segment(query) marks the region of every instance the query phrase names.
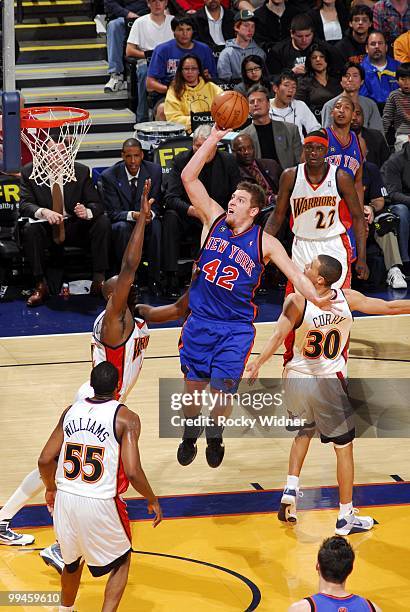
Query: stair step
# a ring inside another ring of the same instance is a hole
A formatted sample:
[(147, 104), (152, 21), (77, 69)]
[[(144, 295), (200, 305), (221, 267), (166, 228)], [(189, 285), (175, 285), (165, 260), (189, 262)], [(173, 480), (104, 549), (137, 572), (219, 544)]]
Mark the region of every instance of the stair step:
[(93, 20), (71, 16), (58, 18), (54, 17), (31, 19), (24, 20), (24, 23), (15, 25), (15, 30), (17, 41), (30, 41), (47, 40), (57, 38), (61, 40), (74, 39), (90, 38), (96, 35), (96, 26)]
[(114, 132), (118, 133), (128, 131), (126, 132), (132, 131), (135, 123), (135, 114), (128, 109), (99, 108), (101, 109), (90, 109), (90, 115), (92, 122), (88, 133), (107, 133)]
[(88, 39), (79, 39), (63, 41), (59, 40), (37, 41), (22, 41), (20, 44), (20, 53), (18, 65), (35, 63), (39, 64), (57, 62), (66, 62), (69, 56), (72, 62), (80, 61), (106, 59), (106, 42), (105, 37), (97, 37)]
[(77, 159), (86, 159), (92, 157), (95, 159), (108, 157), (113, 152), (118, 155), (117, 162), (120, 157), (120, 151), (123, 143), (126, 139), (134, 137), (134, 131), (129, 131), (118, 134), (114, 133), (96, 134), (93, 133), (85, 135), (81, 144), (77, 155)]
[[(28, 0), (23, 0), (22, 4), (24, 13), (24, 18), (35, 17), (43, 17), (46, 15), (56, 15), (60, 14), (65, 17), (77, 15), (92, 17), (93, 12), (92, 5), (92, 0), (40, 0), (36, 1)], [(15, 7), (17, 6), (15, 2)]]
[(97, 60), (97, 61), (69, 63), (56, 63), (37, 65), (39, 64), (32, 64), (18, 65), (16, 69), (17, 88), (39, 87), (51, 87), (68, 85), (95, 84), (105, 84), (108, 80), (108, 63), (104, 60)]
[(79, 85), (42, 88), (44, 87), (26, 88), (22, 88), (22, 94), (25, 100), (26, 106), (60, 105), (90, 108), (107, 108), (107, 106), (114, 108), (123, 108), (127, 106), (128, 98), (128, 94), (126, 89), (110, 93), (104, 93), (104, 87), (100, 84), (95, 85)]

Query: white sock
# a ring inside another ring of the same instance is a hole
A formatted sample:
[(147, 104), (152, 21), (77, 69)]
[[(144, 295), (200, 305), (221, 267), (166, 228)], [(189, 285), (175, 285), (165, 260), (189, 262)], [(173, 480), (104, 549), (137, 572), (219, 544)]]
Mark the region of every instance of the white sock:
[(70, 606), (68, 607), (64, 606), (60, 606), (59, 608), (59, 612), (74, 612), (74, 606)]
[(347, 515), (352, 513), (353, 509), (353, 505), (352, 502), (350, 502), (346, 504), (339, 504), (340, 507), (338, 519), (342, 518)]
[(299, 477), (293, 475), (289, 475), (288, 474), (287, 479), (286, 487), (292, 489), (298, 489), (299, 487)]
[(40, 477), (39, 469), (35, 469), (29, 474), (25, 478), (0, 511), (0, 521), (11, 520), (17, 513), (30, 499), (41, 491), (45, 487)]

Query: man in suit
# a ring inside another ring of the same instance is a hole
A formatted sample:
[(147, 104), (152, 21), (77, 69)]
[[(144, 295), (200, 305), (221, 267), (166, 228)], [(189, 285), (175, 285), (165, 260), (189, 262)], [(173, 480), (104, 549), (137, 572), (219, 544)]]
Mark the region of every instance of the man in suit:
[(204, 6), (197, 11), (193, 17), (194, 27), (197, 34), (196, 38), (210, 47), (216, 57), (225, 46), (225, 42), (229, 39), (234, 38), (234, 12), (228, 8), (221, 6), (221, 0), (204, 0)]
[[(110, 225), (89, 174), (89, 168), (77, 162), (74, 164), (76, 181), (69, 181), (63, 185), (63, 179), (40, 187), (31, 177), (33, 163), (25, 165), (22, 169), (20, 212), (21, 217), (29, 217), (30, 221), (23, 228), (23, 246), (25, 255), (32, 269), (35, 282), (35, 290), (26, 302), (29, 307), (40, 306), (48, 297), (49, 291), (45, 278), (45, 250), (49, 249), (53, 259), (60, 257), (63, 245), (72, 246), (90, 247), (93, 267), (93, 280), (90, 293), (99, 296), (109, 262)], [(60, 196), (55, 196), (55, 189)], [(61, 199), (56, 204), (56, 197)], [(61, 143), (63, 150), (65, 144)]]
[[(204, 143), (211, 134), (211, 125), (201, 125), (193, 133), (192, 149), (180, 153), (173, 159), (173, 166), (168, 176), (167, 187), (165, 195), (165, 212), (163, 220), (163, 226), (162, 247), (165, 254), (163, 268), (166, 274), (166, 295), (170, 298), (175, 298), (179, 296), (179, 290), (177, 273), (180, 250), (180, 241), (189, 237), (191, 241), (193, 254), (196, 256), (199, 249), (202, 224), (192, 206), (181, 179), (181, 174), (184, 168), (194, 154)], [(222, 207), (226, 209), (229, 201), (240, 180), (239, 166), (233, 156), (223, 151), (215, 150), (208, 158), (199, 176), (212, 198), (220, 203)]]
[(161, 221), (159, 217), (161, 212), (161, 189), (162, 173), (161, 166), (144, 160), (144, 154), (140, 142), (133, 138), (129, 138), (123, 144), (121, 154), (122, 160), (105, 170), (101, 176), (102, 196), (104, 205), (112, 225), (112, 240), (116, 263), (119, 269), (123, 255), (130, 238), (135, 222), (139, 217), (140, 203), (144, 185), (146, 179), (151, 178), (152, 187), (149, 196), (155, 200), (151, 210), (151, 220), (146, 228), (144, 244), (148, 251), (149, 267), (148, 271), (150, 288), (154, 293), (158, 293), (160, 268)]
[(291, 167), (299, 163), (302, 149), (299, 131), (295, 125), (271, 120), (269, 115), (270, 107), (269, 91), (261, 85), (255, 85), (249, 90), (248, 97), (250, 112), (253, 123), (240, 132), (240, 134), (248, 134), (252, 139), (255, 149), (255, 158), (273, 159), (284, 169)]

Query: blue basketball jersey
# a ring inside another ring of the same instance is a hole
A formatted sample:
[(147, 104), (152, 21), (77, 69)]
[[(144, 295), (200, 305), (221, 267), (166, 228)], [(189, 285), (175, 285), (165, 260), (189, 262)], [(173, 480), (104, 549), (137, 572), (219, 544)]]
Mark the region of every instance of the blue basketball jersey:
[(373, 605), (366, 599), (357, 595), (352, 595), (345, 597), (336, 597), (322, 593), (318, 593), (307, 598), (312, 607), (315, 612), (368, 612), (374, 610)]
[(226, 215), (224, 214), (215, 220), (201, 250), (197, 263), (200, 273), (191, 285), (189, 306), (194, 315), (208, 319), (229, 322), (240, 321), (252, 323), (257, 313), (257, 308), (252, 300), (259, 284), (264, 267), (262, 252), (262, 237), (263, 231), (260, 226), (253, 225), (241, 234), (235, 235), (226, 223)]
[(326, 130), (329, 140), (329, 145), (327, 159), (330, 163), (339, 167), (349, 173), (354, 178), (362, 163), (363, 159), (357, 135), (352, 131), (350, 131), (350, 142), (345, 146), (341, 143), (333, 131), (332, 127), (328, 127)]

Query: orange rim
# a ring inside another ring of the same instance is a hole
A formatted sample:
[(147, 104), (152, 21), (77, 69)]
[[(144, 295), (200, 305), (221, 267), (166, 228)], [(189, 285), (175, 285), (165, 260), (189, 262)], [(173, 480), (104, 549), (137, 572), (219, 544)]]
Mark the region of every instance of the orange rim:
[[(59, 127), (68, 123), (74, 123), (86, 120), (90, 117), (88, 110), (71, 107), (59, 106), (47, 106), (45, 107), (30, 107), (21, 110), (21, 127), (24, 129), (30, 128), (49, 127), (47, 128)], [(34, 115), (43, 115), (49, 112), (56, 112), (77, 113), (74, 117), (69, 116), (58, 119), (56, 118), (52, 119), (39, 117), (35, 119)]]

